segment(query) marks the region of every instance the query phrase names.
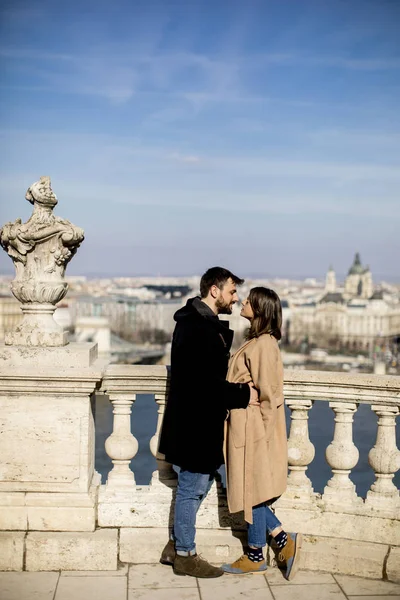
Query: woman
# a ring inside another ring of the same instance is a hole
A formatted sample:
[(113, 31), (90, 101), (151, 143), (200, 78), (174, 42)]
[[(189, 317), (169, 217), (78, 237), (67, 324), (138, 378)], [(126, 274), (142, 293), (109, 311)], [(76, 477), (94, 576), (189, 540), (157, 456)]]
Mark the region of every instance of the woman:
[(268, 505), (285, 491), (287, 478), (287, 443), (283, 391), (283, 367), (277, 340), (281, 339), (282, 312), (280, 300), (275, 291), (262, 287), (257, 287), (250, 290), (249, 296), (242, 304), (241, 316), (249, 320), (250, 324), (247, 340), (231, 358), (227, 377), (230, 382), (247, 383), (252, 381), (259, 392), (260, 405), (231, 410), (225, 426), (225, 439), (224, 446), (229, 510), (234, 513), (243, 510), (248, 526), (248, 552), (233, 563), (221, 566), (225, 572), (238, 574), (265, 571), (267, 567), (262, 548), (267, 545), (267, 530), (274, 540), (278, 556), (278, 565), (284, 569), (284, 577), (289, 580), (293, 578), (298, 568), (299, 550), (301, 543), (301, 534), (286, 533), (274, 513)]

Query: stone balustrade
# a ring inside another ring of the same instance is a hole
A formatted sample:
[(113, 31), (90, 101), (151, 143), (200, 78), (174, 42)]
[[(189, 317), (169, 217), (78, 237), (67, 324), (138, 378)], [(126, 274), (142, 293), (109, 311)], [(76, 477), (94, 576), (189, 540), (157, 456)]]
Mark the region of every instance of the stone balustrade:
[[(400, 506), (399, 491), (393, 483), (393, 478), (400, 466), (400, 453), (396, 446), (396, 417), (399, 413), (400, 401), (400, 382), (398, 377), (357, 374), (346, 374), (331, 372), (318, 372), (287, 370), (285, 374), (285, 400), (291, 411), (292, 421), (289, 438), (289, 463), (288, 494), (294, 500), (323, 503), (324, 507), (337, 507), (341, 510), (374, 510), (374, 505), (379, 508), (380, 515), (391, 515), (395, 518), (399, 516)], [(305, 471), (314, 458), (314, 448), (308, 437), (307, 414), (316, 400), (328, 402), (334, 413), (335, 426), (333, 439), (326, 450), (326, 459), (332, 470), (332, 477), (327, 484), (321, 499), (314, 495)], [(368, 404), (378, 416), (376, 442), (369, 454), (369, 463), (375, 474), (376, 480), (367, 495), (365, 501), (356, 495), (355, 487), (349, 476), (352, 469), (358, 464), (359, 452), (353, 442), (353, 418), (360, 404)]]
[[(389, 550), (396, 559), (400, 556), (400, 503), (399, 492), (392, 480), (400, 465), (400, 453), (396, 446), (396, 419), (400, 405), (400, 381), (398, 377), (287, 370), (285, 374), (285, 399), (291, 414), (289, 440), (289, 469), (287, 493), (276, 503), (277, 513), (288, 529), (304, 532), (309, 547), (304, 559), (307, 568), (326, 568), (349, 572), (354, 561), (351, 555), (366, 556), (363, 573), (367, 576), (387, 563)], [(168, 383), (168, 368), (161, 366), (136, 366), (110, 365), (104, 374), (101, 391), (108, 394), (114, 407), (114, 430), (106, 444), (106, 450), (115, 465), (100, 492), (98, 517), (100, 527), (120, 527), (124, 560), (139, 561), (138, 545), (143, 544), (143, 531), (138, 535), (139, 528), (151, 528), (157, 550), (167, 535), (166, 525), (171, 518), (171, 509), (176, 483), (176, 474), (157, 452), (158, 438), (166, 402)], [(158, 406), (158, 418), (156, 431), (150, 442), (151, 453), (157, 458), (158, 468), (148, 486), (136, 486), (129, 462), (138, 449), (130, 431), (130, 406), (139, 393), (152, 393)], [(198, 535), (216, 548), (210, 557), (231, 555), (232, 529), (241, 532), (245, 527), (240, 515), (228, 515), (225, 492), (218, 483), (203, 504), (198, 515)], [(315, 449), (309, 434), (308, 420), (315, 402), (327, 402), (332, 410), (333, 437), (326, 449), (326, 461), (333, 472), (322, 494), (314, 492), (307, 470), (315, 455)], [(369, 452), (369, 463), (376, 479), (364, 499), (357, 495), (351, 474), (359, 459), (359, 451), (353, 441), (353, 418), (360, 404), (368, 404), (377, 416), (376, 442)], [(145, 560), (158, 558), (150, 553)], [(116, 404), (127, 408), (115, 410)], [(113, 474), (117, 468), (118, 478)]]
[[(165, 407), (168, 388), (168, 368), (164, 366), (150, 366), (110, 365), (103, 380), (101, 391), (108, 395), (114, 408), (114, 423), (113, 432), (106, 442), (106, 452), (113, 462), (114, 466), (108, 477), (106, 485), (109, 490), (116, 490), (125, 485), (130, 485), (135, 482), (134, 475), (129, 466), (130, 461), (137, 453), (138, 445), (130, 430), (131, 408), (137, 394), (154, 394), (155, 400), (158, 406), (158, 414), (156, 430), (150, 441), (150, 449), (157, 462), (158, 469), (153, 473), (153, 483), (160, 479), (176, 479), (171, 466), (163, 460), (162, 456), (157, 453), (158, 441)], [(115, 477), (114, 470), (120, 473), (119, 479)]]
[[(396, 417), (399, 413), (400, 401), (400, 379), (393, 376), (383, 376), (288, 370), (285, 375), (285, 399), (291, 413), (290, 431), (288, 444), (289, 452), (288, 498), (295, 503), (314, 503), (343, 507), (374, 506), (380, 510), (397, 516), (400, 505), (399, 492), (392, 480), (400, 465), (400, 453), (396, 446)], [(137, 394), (153, 393), (158, 406), (158, 417), (156, 431), (150, 442), (151, 453), (158, 459), (159, 473), (153, 473), (153, 479), (171, 479), (171, 470), (157, 453), (158, 439), (165, 407), (168, 382), (168, 368), (163, 366), (140, 366), (110, 365), (103, 379), (101, 391), (108, 394), (114, 407), (114, 429), (106, 444), (106, 451), (115, 466), (108, 476), (107, 487), (117, 488), (135, 480), (128, 464), (138, 450), (137, 442), (130, 432), (130, 408)], [(308, 415), (315, 401), (327, 402), (332, 410), (335, 424), (333, 439), (326, 449), (326, 460), (332, 470), (332, 477), (328, 482), (322, 497), (313, 492), (312, 483), (306, 474), (307, 468), (314, 458), (316, 453), (308, 432)], [(359, 404), (368, 404), (378, 416), (376, 443), (369, 453), (369, 462), (375, 473), (376, 479), (365, 500), (357, 496), (354, 485), (350, 478), (351, 471), (357, 464), (360, 454), (353, 441), (353, 419)], [(116, 469), (120, 475), (116, 478)]]
[[(115, 568), (117, 557), (124, 562), (157, 562), (159, 552), (167, 538), (176, 486), (176, 474), (156, 451), (168, 392), (168, 366), (103, 365), (97, 361), (94, 350), (70, 344), (63, 348), (41, 348), (34, 364), (34, 354), (13, 346), (5, 347), (2, 352), (8, 367), (0, 369), (3, 434), (0, 446), (7, 463), (0, 475), (0, 547), (21, 548), (20, 569), (37, 570), (49, 568), (79, 568), (79, 557), (93, 547), (97, 559), (84, 561), (88, 569)], [(400, 454), (396, 446), (396, 420), (400, 405), (400, 377), (287, 370), (285, 374), (285, 399), (290, 412), (288, 489), (276, 504), (277, 514), (288, 530), (301, 531), (304, 535), (303, 567), (373, 577), (386, 577), (394, 581), (400, 580), (400, 510), (399, 491), (392, 481), (400, 465)], [(199, 510), (197, 526), (198, 545), (205, 556), (217, 563), (232, 559), (238, 554), (245, 527), (241, 514), (229, 515), (223, 485), (217, 483)], [(131, 410), (138, 394), (152, 394), (158, 408), (157, 424), (149, 449), (158, 462), (149, 485), (136, 485), (131, 463), (138, 450), (138, 443), (131, 431)], [(353, 440), (353, 420), (361, 403), (370, 406), (376, 417), (376, 441), (370, 443), (369, 462), (375, 479), (364, 499), (357, 496), (351, 473), (359, 461), (359, 451)], [(332, 472), (322, 493), (315, 492), (307, 469), (316, 456), (312, 437), (309, 433), (309, 418), (316, 403), (327, 402), (332, 411), (333, 434), (326, 447), (326, 460)], [(92, 420), (90, 407), (93, 402), (93, 392), (107, 395), (113, 407), (113, 429), (104, 447), (113, 464), (105, 484), (101, 485), (93, 464), (95, 424)], [(15, 411), (16, 402), (26, 413), (20, 417)]]

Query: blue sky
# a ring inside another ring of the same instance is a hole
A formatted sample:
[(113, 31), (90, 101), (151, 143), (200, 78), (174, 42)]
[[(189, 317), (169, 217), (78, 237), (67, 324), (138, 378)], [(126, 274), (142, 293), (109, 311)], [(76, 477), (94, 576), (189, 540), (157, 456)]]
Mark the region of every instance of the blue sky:
[[(396, 0), (233, 0), (139, 1), (133, 0), (9, 1), (2, 2), (0, 49), (1, 69), (1, 134), (3, 151), (0, 172), (1, 221), (29, 218), (30, 206), (23, 198), (27, 187), (42, 175), (50, 175), (59, 203), (55, 211), (85, 229), (87, 239), (69, 267), (70, 273), (103, 274), (199, 274), (210, 265), (221, 264), (243, 275), (288, 276), (323, 275), (331, 262), (339, 273), (346, 273), (356, 250), (377, 276), (400, 279), (400, 43), (399, 39), (400, 3)], [(10, 269), (11, 260), (2, 252), (0, 270)]]

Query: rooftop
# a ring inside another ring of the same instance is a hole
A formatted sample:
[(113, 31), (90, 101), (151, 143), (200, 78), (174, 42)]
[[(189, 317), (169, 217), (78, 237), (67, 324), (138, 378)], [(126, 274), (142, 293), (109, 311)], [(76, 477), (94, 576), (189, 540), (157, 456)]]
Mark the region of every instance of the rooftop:
[(345, 301), (342, 294), (338, 292), (329, 292), (324, 295), (320, 301), (320, 303), (345, 303)]
[(159, 564), (144, 564), (140, 565), (124, 565), (117, 571), (106, 571), (18, 572), (0, 572), (0, 588), (2, 592), (2, 600), (28, 600), (35, 598), (42, 600), (86, 600), (90, 599), (105, 600), (212, 600), (216, 597), (220, 600), (293, 600), (324, 600), (331, 597), (340, 600), (369, 600), (373, 598), (392, 599), (400, 597), (400, 585), (388, 582), (320, 572), (300, 571), (293, 582), (286, 582), (277, 568), (269, 568), (265, 575), (249, 575), (245, 576), (225, 575), (216, 579), (197, 579), (190, 577), (175, 576), (170, 568)]

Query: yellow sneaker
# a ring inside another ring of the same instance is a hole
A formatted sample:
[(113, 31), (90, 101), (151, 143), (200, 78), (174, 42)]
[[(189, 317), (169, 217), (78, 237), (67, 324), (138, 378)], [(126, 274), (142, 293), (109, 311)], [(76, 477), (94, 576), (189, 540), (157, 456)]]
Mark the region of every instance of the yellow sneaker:
[(225, 564), (221, 567), (224, 572), (232, 574), (244, 574), (257, 573), (261, 572), (266, 571), (267, 567), (265, 559), (260, 562), (254, 562), (250, 560), (246, 554), (243, 555), (231, 564)]

